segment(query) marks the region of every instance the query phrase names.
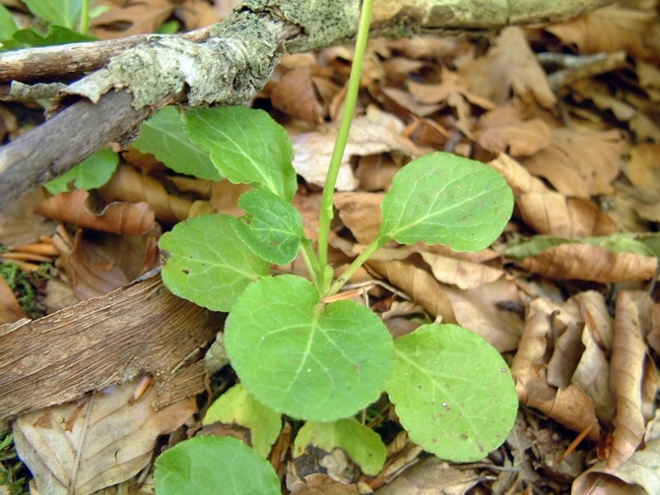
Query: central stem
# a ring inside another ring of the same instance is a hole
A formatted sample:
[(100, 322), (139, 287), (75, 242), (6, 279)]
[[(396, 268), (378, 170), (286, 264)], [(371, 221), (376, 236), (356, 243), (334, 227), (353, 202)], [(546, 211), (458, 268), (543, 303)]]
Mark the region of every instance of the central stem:
[(359, 89), (363, 61), (369, 34), (369, 29), (373, 0), (364, 0), (362, 8), (358, 33), (355, 48), (355, 52), (345, 101), (343, 114), (326, 179), (319, 219), (318, 242), (318, 257), (324, 279), (319, 282), (319, 287), (329, 287), (331, 280), (325, 280), (333, 272), (324, 269), (328, 264), (328, 247), (330, 224), (333, 217), (333, 199), (335, 187), (345, 149), (348, 139), (350, 128), (356, 105)]

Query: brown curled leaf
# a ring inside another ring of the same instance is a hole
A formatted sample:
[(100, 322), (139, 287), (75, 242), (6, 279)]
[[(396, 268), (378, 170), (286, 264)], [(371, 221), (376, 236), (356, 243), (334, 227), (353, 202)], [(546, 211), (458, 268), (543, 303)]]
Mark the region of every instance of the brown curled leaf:
[(584, 244), (564, 244), (548, 248), (535, 255), (524, 258), (521, 265), (525, 270), (551, 278), (566, 280), (572, 279), (587, 280), (604, 283), (619, 282), (633, 280), (648, 280), (654, 276), (657, 266), (657, 258), (629, 253), (615, 253), (600, 247)]
[(83, 227), (110, 233), (125, 235), (140, 235), (145, 234), (153, 229), (155, 225), (154, 211), (145, 202), (133, 203), (123, 203), (115, 202), (107, 205), (98, 212), (93, 211), (88, 202), (89, 192), (81, 190), (76, 190), (69, 193), (64, 193), (56, 195), (43, 201), (35, 208), (35, 212), (47, 218), (53, 219)]

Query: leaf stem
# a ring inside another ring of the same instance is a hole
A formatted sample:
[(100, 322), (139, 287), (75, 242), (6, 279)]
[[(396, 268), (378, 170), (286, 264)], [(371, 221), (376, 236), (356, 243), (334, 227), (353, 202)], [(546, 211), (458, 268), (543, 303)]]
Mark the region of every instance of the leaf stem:
[(327, 295), (328, 296), (336, 294), (357, 270), (377, 251), (390, 241), (389, 237), (377, 236), (372, 242), (365, 247), (365, 248), (335, 282), (331, 287)]
[(83, 0), (82, 4), (82, 8), (80, 20), (80, 27), (79, 32), (82, 34), (88, 34), (90, 26), (90, 5), (93, 0)]
[[(347, 142), (351, 124), (356, 105), (364, 56), (369, 35), (369, 29), (373, 0), (364, 0), (363, 2), (358, 33), (355, 48), (354, 58), (351, 70), (342, 119), (333, 151), (324, 188), (323, 196), (319, 219), (318, 242), (318, 258), (320, 267), (325, 268), (328, 263), (328, 245), (330, 224), (333, 217), (333, 197), (336, 183)], [(321, 280), (319, 286), (328, 286), (329, 281)]]
[(320, 290), (319, 282), (321, 282), (322, 275), (323, 275), (317, 258), (311, 246), (311, 242), (306, 239), (301, 242), (301, 253), (304, 261), (313, 283), (316, 285), (319, 290)]

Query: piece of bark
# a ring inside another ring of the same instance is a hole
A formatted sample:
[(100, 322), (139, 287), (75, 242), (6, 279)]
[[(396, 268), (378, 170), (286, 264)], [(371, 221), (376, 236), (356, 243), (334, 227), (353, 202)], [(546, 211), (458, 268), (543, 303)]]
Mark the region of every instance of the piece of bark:
[(159, 397), (154, 407), (158, 408), (204, 391), (204, 369), (201, 350), (215, 335), (221, 327), (222, 314), (212, 312), (169, 293), (158, 275), (99, 297), (82, 302), (35, 321), (24, 320), (0, 326), (0, 420), (13, 418), (18, 414), (74, 400), (89, 392), (127, 381), (140, 374), (154, 375)]

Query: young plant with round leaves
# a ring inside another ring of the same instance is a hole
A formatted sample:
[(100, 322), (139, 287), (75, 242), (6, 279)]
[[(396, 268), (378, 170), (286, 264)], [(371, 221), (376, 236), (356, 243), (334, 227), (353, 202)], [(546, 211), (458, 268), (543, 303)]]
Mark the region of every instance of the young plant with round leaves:
[[(269, 411), (265, 416), (277, 418), (282, 414), (309, 422), (296, 448), (307, 442), (325, 448), (341, 447), (369, 473), (378, 473), (385, 459), (381, 448), (351, 417), (387, 392), (411, 438), (429, 451), (446, 459), (462, 462), (479, 460), (502, 443), (516, 419), (517, 402), (511, 374), (498, 352), (474, 332), (454, 325), (427, 325), (394, 342), (382, 321), (368, 308), (351, 300), (332, 300), (358, 268), (388, 242), (444, 244), (457, 251), (480, 250), (492, 244), (501, 233), (513, 209), (513, 194), (500, 174), (482, 163), (445, 153), (426, 155), (404, 166), (395, 177), (381, 205), (382, 221), (378, 234), (336, 281), (327, 260), (329, 229), (333, 214), (333, 192), (359, 88), (360, 66), (367, 38), (371, 1), (365, 0), (352, 73), (346, 99), (345, 116), (330, 166), (321, 207), (317, 252), (305, 235), (301, 216), (291, 203), (297, 186), (292, 161), (293, 151), (285, 131), (263, 111), (239, 107), (182, 111), (183, 127), (190, 141), (205, 149), (220, 177), (253, 187), (238, 200), (246, 215), (238, 219), (219, 214), (189, 219), (164, 235), (159, 243), (164, 255), (163, 281), (176, 294), (211, 309), (229, 312), (224, 331), (226, 353), (241, 382), (241, 389), (218, 403), (218, 421), (247, 422), (244, 409)], [(300, 255), (308, 267), (309, 279), (294, 275), (269, 276), (269, 264), (286, 265)], [(258, 450), (263, 454), (270, 444), (259, 431)], [(238, 455), (233, 444), (224, 446), (230, 456)], [(359, 447), (367, 438), (369, 447)]]

